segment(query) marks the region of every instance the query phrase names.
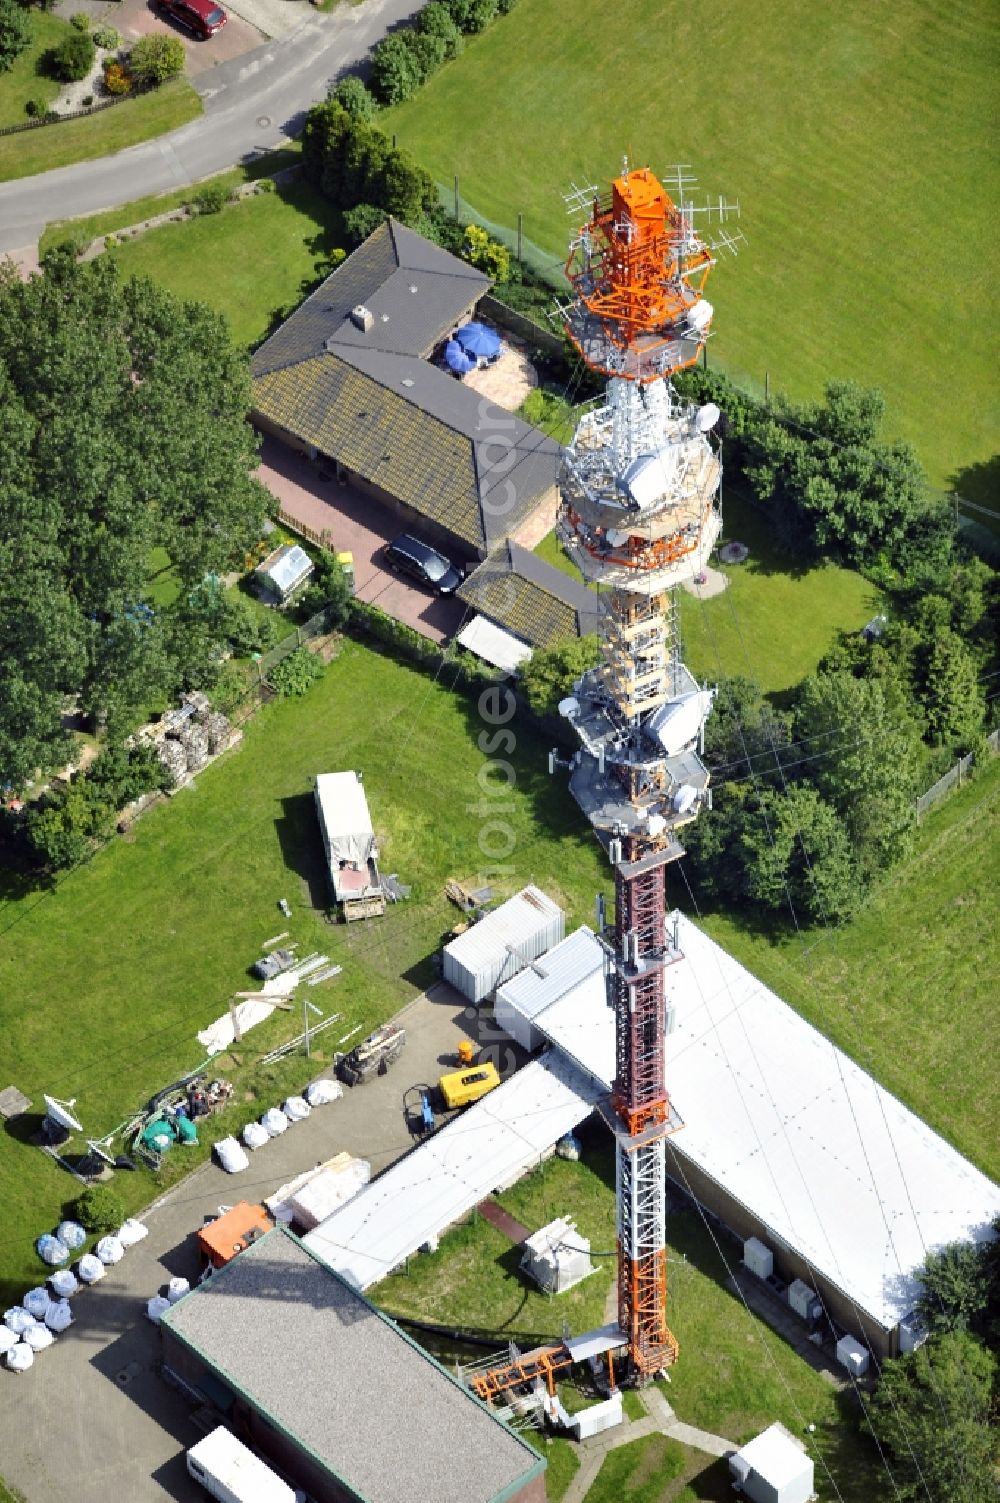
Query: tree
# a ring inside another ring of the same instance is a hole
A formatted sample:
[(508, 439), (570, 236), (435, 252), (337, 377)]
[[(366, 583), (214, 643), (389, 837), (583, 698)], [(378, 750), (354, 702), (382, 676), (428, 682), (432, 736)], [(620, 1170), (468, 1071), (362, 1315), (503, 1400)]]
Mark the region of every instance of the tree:
[(345, 234), (351, 243), (360, 244), (386, 222), (387, 216), (384, 210), (371, 204), (362, 203), (343, 213), (343, 225)]
[(990, 1425), (992, 1390), (996, 1366), (994, 1358), (977, 1340), (960, 1330), (930, 1339), (915, 1351), (884, 1363), (878, 1386), (868, 1402), (869, 1428), (891, 1452), (895, 1496), (905, 1503), (929, 1497), (955, 1503), (996, 1503), (996, 1482), (994, 1471), (996, 1439)]
[(850, 672), (825, 672), (810, 676), (799, 691), (795, 714), (795, 731), (810, 780), (839, 813), (855, 851), (861, 878), (866, 884), (878, 871), (890, 867), (910, 850), (915, 819), (914, 799), (917, 791), (919, 732), (904, 698), (893, 681), (855, 678)]
[(153, 33), (142, 37), (133, 45), (129, 53), (129, 68), (139, 86), (156, 86), (181, 73), (185, 65), (185, 54), (183, 45), (177, 37), (159, 33)]
[(71, 29), (55, 47), (46, 54), (46, 66), (51, 75), (62, 82), (72, 82), (81, 80), (87, 76), (93, 64), (96, 53), (93, 40), (89, 32)]
[(588, 669), (596, 665), (600, 657), (598, 637), (591, 635), (580, 638), (572, 638), (546, 649), (536, 648), (531, 657), (519, 670), (519, 685), (532, 711), (539, 716), (554, 713), (560, 700), (571, 692), (573, 684)]
[(391, 33), (378, 43), (371, 53), (371, 86), (373, 94), (382, 105), (389, 106), (403, 102), (414, 94), (423, 81), (419, 62), (408, 40), (410, 33), (409, 28), (404, 31)]
[(919, 1274), (921, 1289), (918, 1308), (923, 1325), (930, 1332), (939, 1333), (957, 1330), (979, 1330), (986, 1307), (988, 1295), (986, 1262), (983, 1245), (967, 1241), (955, 1243), (927, 1255)]
[(737, 848), (742, 867), (743, 888), (749, 901), (775, 913), (786, 911), (801, 923), (837, 922), (851, 915), (862, 895), (849, 841), (835, 810), (807, 783), (798, 783), (785, 790), (774, 787), (764, 789), (752, 800), (748, 818), (744, 822)]
[(497, 0), (444, 0), (456, 24), (464, 33), (479, 33), (486, 29), (497, 14)]
[(964, 640), (948, 626), (938, 626), (918, 654), (919, 694), (924, 707), (929, 735), (934, 743), (961, 754), (974, 748), (982, 735), (985, 712), (985, 701), (978, 677), (978, 663)]
[(463, 256), (471, 264), (485, 273), (495, 282), (504, 283), (509, 279), (511, 267), (511, 253), (507, 246), (490, 236), (485, 229), (475, 224), (469, 224), (465, 230), (463, 246)]
[(49, 871), (59, 871), (79, 865), (90, 853), (97, 843), (110, 836), (113, 823), (105, 806), (94, 801), (84, 783), (78, 780), (60, 796), (47, 798), (42, 804), (33, 806), (26, 815), (26, 830), (29, 843), (36, 856)]
[(392, 147), (388, 137), (361, 118), (354, 118), (335, 100), (328, 100), (309, 111), (303, 133), (303, 171), (308, 180), (317, 185), (325, 196), (345, 213), (367, 205), (412, 224), (437, 203), (433, 179), (405, 150)]
[[(244, 355), (232, 345), (223, 319), (198, 303), (183, 303), (149, 280), (122, 281), (111, 257), (79, 265), (69, 248), (57, 248), (43, 259), (42, 274), (25, 283), (0, 271), (0, 565), (6, 587), (0, 596), (0, 746), (6, 780), (20, 786), (38, 766), (58, 765), (67, 750), (60, 719), (65, 697), (75, 697), (84, 711), (128, 729), (136, 709), (205, 671), (204, 641), (177, 628), (190, 593), (206, 576), (239, 566), (261, 533), (268, 498), (253, 476), (257, 444), (248, 424), (249, 378)], [(176, 604), (151, 610), (144, 602), (150, 553), (165, 548), (182, 585)]]
[(16, 59), (31, 42), (32, 30), (29, 14), (17, 0), (0, 0), (0, 73), (9, 71)]
[(460, 30), (443, 0), (430, 0), (418, 16), (418, 27), (421, 33), (441, 38), (444, 44), (444, 59), (449, 60), (458, 56), (464, 44)]
[(760, 778), (769, 782), (776, 774), (786, 756), (790, 737), (788, 716), (774, 709), (755, 683), (738, 676), (721, 679), (711, 713), (705, 725), (705, 758), (715, 777), (727, 782), (737, 779)]
[(335, 102), (353, 118), (369, 122), (376, 112), (377, 106), (372, 94), (361, 79), (355, 75), (348, 75), (337, 83), (329, 92), (328, 99)]
[(118, 1192), (108, 1185), (97, 1185), (89, 1188), (80, 1195), (74, 1206), (75, 1217), (84, 1228), (93, 1233), (110, 1233), (120, 1227), (125, 1218), (124, 1204)]

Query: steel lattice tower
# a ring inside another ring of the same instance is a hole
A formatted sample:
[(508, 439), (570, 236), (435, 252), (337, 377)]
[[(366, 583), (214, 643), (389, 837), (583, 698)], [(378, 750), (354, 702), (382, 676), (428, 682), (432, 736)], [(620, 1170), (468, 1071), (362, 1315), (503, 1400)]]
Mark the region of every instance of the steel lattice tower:
[[(680, 957), (666, 923), (665, 870), (683, 851), (674, 832), (696, 817), (707, 795), (709, 777), (699, 757), (701, 731), (713, 700), (681, 663), (672, 590), (703, 570), (721, 527), (719, 442), (711, 435), (720, 414), (713, 405), (697, 409), (677, 396), (669, 378), (698, 359), (713, 317), (703, 292), (714, 254), (694, 230), (694, 211), (684, 202), (675, 203), (651, 171), (626, 167), (606, 196), (578, 189), (570, 206), (591, 205), (590, 218), (573, 241), (566, 270), (575, 295), (562, 312), (568, 334), (588, 365), (608, 379), (603, 403), (580, 419), (561, 474), (560, 535), (586, 578), (601, 588), (601, 659), (560, 706), (582, 741), (573, 763), (571, 789), (609, 854), (615, 873), (615, 924), (606, 934), (608, 997), (616, 1022), (616, 1073), (611, 1102), (617, 1152), (619, 1325), (627, 1340), (632, 1378), (640, 1382), (677, 1359), (677, 1344), (667, 1324), (665, 1228), (665, 1138), (680, 1125), (665, 1086), (668, 969)], [(678, 198), (682, 201), (686, 183), (678, 172)]]

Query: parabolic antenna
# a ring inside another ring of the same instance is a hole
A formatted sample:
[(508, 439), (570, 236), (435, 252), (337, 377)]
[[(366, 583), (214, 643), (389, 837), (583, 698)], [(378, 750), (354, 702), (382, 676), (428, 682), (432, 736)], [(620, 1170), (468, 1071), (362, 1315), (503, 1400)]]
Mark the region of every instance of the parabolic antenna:
[(63, 1102), (46, 1094), (43, 1094), (47, 1115), (53, 1122), (69, 1131), (83, 1131), (82, 1126), (72, 1113), (72, 1109), (75, 1105), (75, 1097), (67, 1102)]
[(579, 702), (574, 696), (568, 696), (559, 701), (558, 708), (558, 714), (564, 718), (572, 718), (579, 709)]
[(703, 433), (710, 431), (718, 422), (721, 415), (720, 409), (717, 404), (710, 402), (698, 408), (696, 415), (696, 422), (698, 430)]

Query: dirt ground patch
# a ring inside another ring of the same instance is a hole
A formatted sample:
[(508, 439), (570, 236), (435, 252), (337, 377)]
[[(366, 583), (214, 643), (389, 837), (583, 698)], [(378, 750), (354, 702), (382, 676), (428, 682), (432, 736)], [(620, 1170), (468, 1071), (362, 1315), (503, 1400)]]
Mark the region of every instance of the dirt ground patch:
[(515, 412), (538, 383), (538, 376), (522, 345), (508, 337), (505, 341), (504, 351), (496, 362), (479, 368), (463, 377), (463, 383), (506, 410)]

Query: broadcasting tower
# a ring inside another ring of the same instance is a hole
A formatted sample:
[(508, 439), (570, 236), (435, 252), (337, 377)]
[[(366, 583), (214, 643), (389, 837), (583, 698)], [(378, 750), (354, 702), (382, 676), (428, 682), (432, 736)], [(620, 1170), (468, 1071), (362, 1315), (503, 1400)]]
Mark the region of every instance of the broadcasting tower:
[(606, 850), (615, 872), (615, 925), (607, 934), (608, 1001), (616, 1016), (616, 1068), (610, 1116), (617, 1144), (618, 1244), (618, 1321), (627, 1343), (631, 1380), (641, 1382), (677, 1359), (677, 1344), (667, 1325), (665, 1225), (665, 1138), (681, 1125), (664, 1086), (668, 967), (681, 957), (666, 924), (665, 868), (684, 854), (675, 831), (698, 816), (710, 781), (699, 755), (703, 726), (713, 700), (681, 663), (673, 589), (701, 572), (721, 529), (719, 441), (712, 434), (720, 415), (714, 404), (697, 408), (679, 398), (669, 378), (699, 358), (714, 312), (702, 294), (714, 254), (696, 232), (680, 171), (676, 204), (650, 170), (626, 165), (607, 196), (576, 189), (570, 208), (592, 203), (591, 217), (572, 243), (566, 270), (574, 295), (562, 311), (568, 335), (589, 367), (608, 379), (602, 404), (582, 416), (566, 455), (561, 481), (560, 537), (587, 580), (600, 586), (601, 661), (560, 705), (582, 742), (572, 764), (570, 788)]

